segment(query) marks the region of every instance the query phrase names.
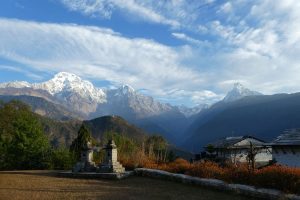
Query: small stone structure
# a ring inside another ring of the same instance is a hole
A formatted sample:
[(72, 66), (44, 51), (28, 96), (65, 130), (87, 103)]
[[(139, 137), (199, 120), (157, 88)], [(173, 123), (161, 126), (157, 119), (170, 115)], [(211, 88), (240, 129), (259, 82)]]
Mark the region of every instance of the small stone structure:
[(97, 150), (98, 151), (100, 150), (97, 148), (92, 147), (91, 143), (88, 141), (84, 147), (83, 151), (81, 153), (81, 157), (80, 162), (77, 162), (73, 168), (72, 172), (75, 173), (82, 172), (86, 172), (107, 173), (125, 173), (125, 168), (118, 162), (117, 157), (117, 148), (113, 140), (109, 140), (107, 144), (104, 149), (105, 151), (105, 158), (103, 162), (98, 166), (93, 162), (93, 151)]
[(95, 149), (95, 147), (94, 149), (89, 141), (85, 144), (83, 151), (81, 153), (81, 158), (80, 162), (77, 162), (75, 166), (74, 166), (72, 171), (75, 172), (91, 172), (96, 171), (96, 165), (93, 161), (93, 152)]
[(103, 162), (99, 165), (98, 172), (103, 173), (123, 173), (125, 172), (125, 168), (117, 161), (117, 148), (113, 140), (109, 140), (108, 144), (105, 147), (105, 158)]

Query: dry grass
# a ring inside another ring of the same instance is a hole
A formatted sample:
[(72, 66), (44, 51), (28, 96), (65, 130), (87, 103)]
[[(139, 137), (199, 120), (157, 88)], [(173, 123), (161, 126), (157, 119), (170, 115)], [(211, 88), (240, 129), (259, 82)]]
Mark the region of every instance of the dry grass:
[(130, 178), (118, 181), (106, 180), (92, 180), (82, 179), (60, 178), (55, 176), (55, 172), (47, 171), (19, 171), (15, 172), (0, 172), (0, 200), (13, 199), (99, 199), (103, 200), (108, 199), (112, 200), (119, 199), (123, 200), (128, 199), (132, 200), (139, 199), (147, 200), (148, 199), (176, 199), (189, 199), (212, 200), (247, 200), (248, 198), (205, 189), (195, 186), (185, 185), (178, 183), (171, 182), (140, 177), (130, 177)]

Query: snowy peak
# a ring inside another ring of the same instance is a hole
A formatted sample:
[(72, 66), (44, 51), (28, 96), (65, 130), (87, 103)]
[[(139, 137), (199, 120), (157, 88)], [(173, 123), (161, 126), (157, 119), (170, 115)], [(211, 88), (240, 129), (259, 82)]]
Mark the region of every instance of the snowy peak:
[(208, 108), (210, 106), (207, 104), (202, 104), (198, 105), (194, 107), (190, 108), (183, 105), (177, 106), (178, 110), (187, 117), (190, 117), (199, 113), (203, 110)]
[(105, 93), (101, 89), (94, 87), (92, 83), (86, 80), (83, 80), (78, 76), (74, 74), (66, 72), (61, 72), (57, 74), (56, 74), (53, 79), (50, 80), (39, 84), (33, 84), (34, 89), (40, 89), (47, 90), (50, 94), (55, 95), (64, 93), (68, 92), (75, 93), (81, 96), (82, 97), (91, 99), (93, 101), (100, 102), (104, 102), (105, 100)]
[(15, 82), (2, 83), (0, 84), (0, 88), (22, 88), (31, 87), (31, 84), (25, 81), (13, 81)]
[(61, 72), (57, 74), (50, 80), (40, 84), (34, 84), (34, 87), (39, 89), (43, 89), (47, 90), (50, 94), (54, 95), (65, 90), (70, 91), (77, 88), (91, 88), (93, 87), (91, 83), (83, 84), (84, 80), (83, 82), (82, 79), (74, 74), (69, 73), (65, 72)]
[(125, 84), (126, 85), (123, 85), (115, 89), (108, 91), (111, 92), (112, 92), (114, 96), (122, 97), (127, 96), (131, 96), (136, 94), (135, 90), (134, 89), (134, 88), (129, 85)]
[(245, 87), (240, 83), (236, 82), (238, 83), (235, 83), (232, 90), (228, 92), (226, 96), (224, 97), (223, 101), (226, 102), (230, 102), (235, 101), (244, 97), (249, 96), (262, 95), (261, 93), (254, 91), (251, 90)]
[(134, 93), (135, 92), (134, 88), (129, 85), (125, 84), (127, 85), (123, 85), (119, 88), (120, 92), (121, 90), (123, 94)]

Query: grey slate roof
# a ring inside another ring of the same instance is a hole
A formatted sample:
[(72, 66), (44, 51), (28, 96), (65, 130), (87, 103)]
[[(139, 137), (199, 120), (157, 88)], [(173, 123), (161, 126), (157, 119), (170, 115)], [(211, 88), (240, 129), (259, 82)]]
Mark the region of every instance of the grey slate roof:
[(284, 131), (284, 133), (277, 137), (272, 143), (272, 145), (276, 146), (277, 145), (300, 145), (300, 129), (292, 129)]
[(252, 138), (261, 142), (265, 142), (261, 140), (251, 136), (238, 136), (236, 137), (227, 137), (219, 140), (213, 143), (209, 143), (215, 148), (226, 148), (230, 147), (239, 142), (243, 140), (248, 138)]

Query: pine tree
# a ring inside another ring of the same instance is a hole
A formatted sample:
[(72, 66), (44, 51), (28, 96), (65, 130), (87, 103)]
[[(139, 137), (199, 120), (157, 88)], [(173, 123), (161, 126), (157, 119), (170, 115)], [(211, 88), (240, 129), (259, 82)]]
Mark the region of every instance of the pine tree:
[(92, 140), (92, 137), (90, 132), (84, 124), (82, 124), (78, 132), (78, 134), (77, 138), (75, 138), (70, 147), (70, 151), (75, 155), (76, 160), (79, 160), (80, 158), (81, 153), (87, 143), (88, 142)]

